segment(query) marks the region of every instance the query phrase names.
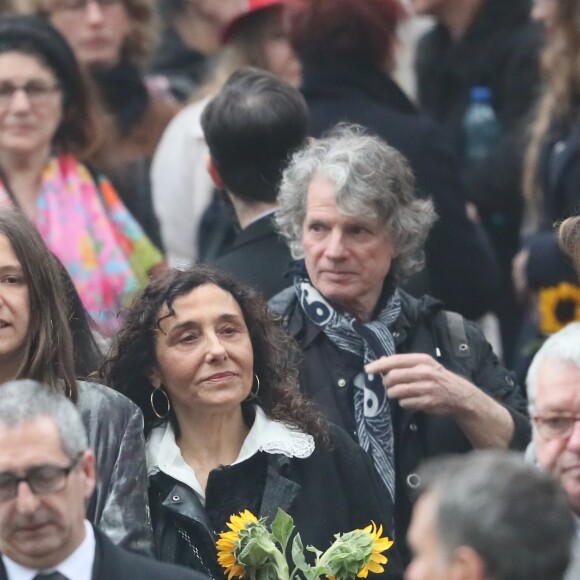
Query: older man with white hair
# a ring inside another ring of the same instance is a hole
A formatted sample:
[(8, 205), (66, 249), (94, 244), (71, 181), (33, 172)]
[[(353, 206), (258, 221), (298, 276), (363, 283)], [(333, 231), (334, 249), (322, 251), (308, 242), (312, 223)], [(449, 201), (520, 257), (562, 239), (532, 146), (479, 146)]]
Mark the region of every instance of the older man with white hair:
[(527, 379), (527, 389), (531, 415), (533, 419), (533, 440), (528, 451), (528, 457), (558, 478), (567, 495), (571, 509), (575, 516), (577, 527), (577, 537), (574, 559), (567, 573), (566, 580), (580, 579), (580, 323), (572, 323), (548, 339), (535, 356), (529, 369)]

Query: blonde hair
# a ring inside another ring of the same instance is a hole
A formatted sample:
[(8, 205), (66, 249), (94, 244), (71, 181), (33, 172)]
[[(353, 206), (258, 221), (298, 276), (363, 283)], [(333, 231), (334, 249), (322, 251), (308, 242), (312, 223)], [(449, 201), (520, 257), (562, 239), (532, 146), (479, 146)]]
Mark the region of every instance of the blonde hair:
[(539, 224), (542, 217), (543, 195), (538, 179), (538, 166), (542, 143), (554, 120), (565, 122), (571, 121), (578, 108), (577, 104), (580, 98), (580, 3), (576, 0), (555, 0), (554, 20), (541, 58), (542, 70), (543, 88), (530, 133), (530, 140), (526, 153), (523, 180), (524, 194), (530, 218), (535, 225)]
[[(131, 24), (131, 28), (123, 46), (123, 57), (131, 63), (139, 66), (145, 63), (159, 41), (159, 16), (156, 9), (154, 0), (121, 0), (128, 14)], [(49, 16), (50, 0), (13, 0), (14, 8), (17, 12)]]

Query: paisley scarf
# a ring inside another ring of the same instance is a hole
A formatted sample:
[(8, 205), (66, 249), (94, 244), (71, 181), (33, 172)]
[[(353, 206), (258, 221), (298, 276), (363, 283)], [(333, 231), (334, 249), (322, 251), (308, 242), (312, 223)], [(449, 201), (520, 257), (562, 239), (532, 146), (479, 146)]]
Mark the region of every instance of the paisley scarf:
[[(340, 349), (358, 355), (366, 364), (380, 357), (395, 354), (395, 344), (390, 329), (398, 317), (401, 310), (400, 294), (396, 288), (389, 297), (385, 306), (374, 321), (363, 324), (347, 313), (338, 311), (313, 287), (306, 273), (295, 277), (294, 284), (297, 297), (305, 314), (313, 324), (322, 329), (326, 336)], [(380, 477), (394, 502), (395, 492), (395, 472), (393, 423), (390, 404), (380, 375), (371, 375), (361, 372), (354, 379), (354, 407), (359, 443), (371, 456)]]
[[(161, 262), (164, 258), (144, 234), (141, 228), (122, 203), (109, 181), (101, 176), (93, 176), (88, 169), (69, 154), (50, 159), (42, 175), (34, 222), (48, 247), (59, 259), (68, 271), (84, 305), (104, 336), (111, 336), (120, 325), (119, 312), (137, 290), (147, 282), (150, 269)], [(0, 206), (10, 206), (17, 203), (7, 184), (0, 181)]]

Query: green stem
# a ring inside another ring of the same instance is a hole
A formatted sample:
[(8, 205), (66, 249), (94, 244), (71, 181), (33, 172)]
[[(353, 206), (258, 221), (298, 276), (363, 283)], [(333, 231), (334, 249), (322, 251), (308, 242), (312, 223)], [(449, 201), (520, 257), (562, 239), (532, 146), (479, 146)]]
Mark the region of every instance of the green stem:
[(291, 572), (290, 576), (290, 580), (294, 580), (296, 578), (303, 578), (299, 576), (298, 577), (299, 568), (297, 567), (296, 566), (292, 572)]
[(287, 562), (284, 556), (277, 550), (275, 550), (272, 555), (273, 555), (275, 564), (278, 571), (278, 580), (291, 580), (291, 576)]

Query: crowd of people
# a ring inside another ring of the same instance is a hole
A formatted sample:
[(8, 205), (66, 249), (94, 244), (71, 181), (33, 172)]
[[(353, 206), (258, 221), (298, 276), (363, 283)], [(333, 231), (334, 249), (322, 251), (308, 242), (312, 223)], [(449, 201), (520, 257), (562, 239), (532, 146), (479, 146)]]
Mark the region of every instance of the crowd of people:
[[(325, 551), (338, 535), (372, 527), (373, 551), (357, 568), (326, 575), (342, 580), (366, 575), (393, 580), (575, 580), (580, 577), (580, 229), (578, 101), (580, 96), (580, 0), (209, 0), (5, 0), (0, 3), (0, 580), (275, 578), (267, 550), (253, 560), (239, 544), (241, 520), (280, 526), (280, 509), (291, 517), (296, 534), (286, 556), (296, 558), (303, 544)], [(434, 20), (416, 46), (417, 95), (408, 95), (395, 81), (401, 29), (414, 14)], [(467, 128), (476, 93), (486, 95), (486, 145), (475, 158)], [(395, 542), (384, 557), (377, 554), (381, 533)], [(224, 557), (224, 536), (233, 548)]]

